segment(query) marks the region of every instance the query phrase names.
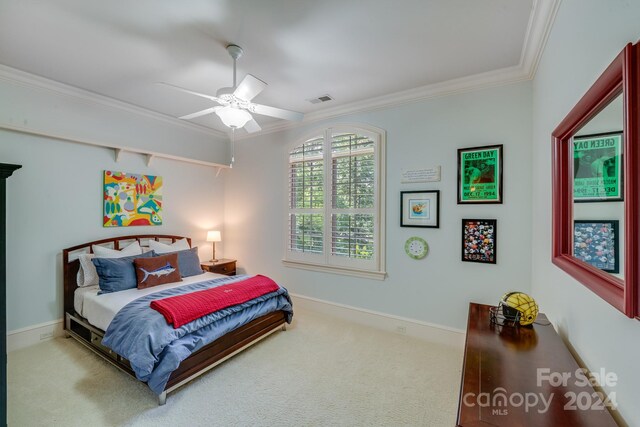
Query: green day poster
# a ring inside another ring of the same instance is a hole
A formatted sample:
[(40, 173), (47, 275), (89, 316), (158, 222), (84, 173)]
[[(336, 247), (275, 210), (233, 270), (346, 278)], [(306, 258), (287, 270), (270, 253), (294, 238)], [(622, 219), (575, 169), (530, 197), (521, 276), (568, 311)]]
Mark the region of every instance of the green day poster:
[(573, 138), (574, 177), (573, 190), (575, 202), (602, 201), (619, 201), (623, 199), (622, 166), (622, 132), (593, 135), (587, 135)]
[(493, 146), (477, 147), (458, 150), (458, 203), (502, 203), (502, 145), (497, 145)]

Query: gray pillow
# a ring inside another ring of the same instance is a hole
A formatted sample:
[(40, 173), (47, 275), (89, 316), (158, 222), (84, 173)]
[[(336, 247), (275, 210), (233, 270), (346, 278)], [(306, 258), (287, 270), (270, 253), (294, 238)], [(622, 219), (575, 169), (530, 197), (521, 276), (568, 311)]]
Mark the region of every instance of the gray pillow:
[(200, 261), (198, 255), (198, 247), (194, 247), (188, 250), (184, 250), (180, 251), (163, 253), (165, 255), (175, 253), (178, 255), (178, 264), (181, 275), (183, 278), (197, 275), (205, 273), (200, 266)]
[(137, 279), (133, 262), (134, 258), (147, 258), (152, 257), (156, 254), (152, 251), (143, 254), (120, 258), (94, 258), (90, 261), (95, 265), (99, 279), (99, 286), (100, 290), (98, 294), (110, 293), (138, 287), (137, 286)]

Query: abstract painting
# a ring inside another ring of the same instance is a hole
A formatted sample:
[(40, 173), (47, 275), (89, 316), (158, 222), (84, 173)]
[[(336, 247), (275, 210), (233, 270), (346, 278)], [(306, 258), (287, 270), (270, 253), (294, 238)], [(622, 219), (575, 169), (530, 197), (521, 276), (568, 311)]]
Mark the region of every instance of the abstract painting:
[(136, 174), (112, 171), (104, 171), (103, 214), (103, 227), (149, 226), (155, 226), (162, 225), (162, 177), (158, 176)]

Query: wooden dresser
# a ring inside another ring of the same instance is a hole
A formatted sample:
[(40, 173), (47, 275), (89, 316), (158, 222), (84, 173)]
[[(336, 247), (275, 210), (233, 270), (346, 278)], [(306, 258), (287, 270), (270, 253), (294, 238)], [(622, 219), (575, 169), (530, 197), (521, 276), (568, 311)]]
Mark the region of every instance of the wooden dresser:
[[(527, 327), (501, 326), (491, 323), (489, 310), (492, 306), (470, 303), (457, 422), (457, 426), (524, 426), (583, 426), (604, 427), (617, 425), (600, 398), (591, 386), (552, 325), (544, 326), (537, 324)], [(543, 324), (549, 323), (545, 315), (540, 313), (536, 322)]]

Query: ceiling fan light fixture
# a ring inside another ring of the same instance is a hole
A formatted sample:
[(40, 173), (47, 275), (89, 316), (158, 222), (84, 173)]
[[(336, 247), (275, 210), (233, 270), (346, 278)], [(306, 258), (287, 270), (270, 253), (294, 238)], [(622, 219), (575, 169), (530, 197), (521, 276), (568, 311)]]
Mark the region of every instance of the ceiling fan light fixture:
[(231, 106), (224, 106), (226, 107), (216, 109), (216, 114), (220, 117), (221, 121), (227, 126), (231, 128), (242, 128), (247, 122), (253, 118), (250, 113), (245, 110), (238, 109)]
[(227, 45), (227, 51), (233, 59), (233, 86), (220, 88), (214, 96), (201, 93), (167, 83), (163, 84), (184, 92), (204, 98), (220, 105), (213, 107), (179, 117), (185, 120), (189, 120), (213, 113), (217, 114), (225, 126), (234, 129), (243, 128), (249, 133), (259, 132), (261, 128), (253, 118), (252, 114), (264, 115), (281, 119), (301, 121), (305, 117), (302, 113), (264, 105), (251, 103), (253, 99), (267, 87), (267, 83), (248, 73), (238, 85), (236, 78), (236, 61), (244, 53), (238, 45)]

